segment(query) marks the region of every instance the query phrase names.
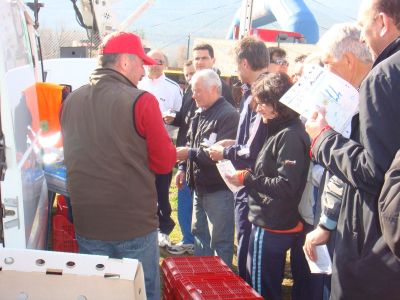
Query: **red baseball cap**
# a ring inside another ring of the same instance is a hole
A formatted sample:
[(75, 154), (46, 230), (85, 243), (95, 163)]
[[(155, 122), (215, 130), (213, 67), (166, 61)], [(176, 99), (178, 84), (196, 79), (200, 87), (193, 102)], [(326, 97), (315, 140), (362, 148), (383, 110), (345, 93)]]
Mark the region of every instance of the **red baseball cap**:
[(132, 33), (124, 32), (115, 32), (105, 37), (103, 41), (98, 50), (98, 54), (135, 54), (143, 60), (145, 65), (157, 65), (157, 62), (148, 56), (146, 54), (143, 48), (140, 37)]

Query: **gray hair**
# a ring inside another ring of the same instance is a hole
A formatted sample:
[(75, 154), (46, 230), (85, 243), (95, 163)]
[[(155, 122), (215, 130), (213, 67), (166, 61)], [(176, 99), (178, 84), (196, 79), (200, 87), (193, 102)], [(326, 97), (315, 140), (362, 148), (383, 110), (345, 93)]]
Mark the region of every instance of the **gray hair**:
[(192, 85), (194, 84), (193, 83), (200, 79), (202, 79), (205, 86), (205, 87), (210, 88), (216, 85), (218, 93), (220, 96), (222, 93), (222, 83), (220, 78), (218, 75), (214, 70), (210, 69), (203, 69), (205, 70), (200, 70), (196, 72), (193, 76), (191, 80)]
[(353, 23), (341, 23), (333, 25), (328, 31), (327, 30), (318, 42), (317, 45), (323, 53), (328, 54), (332, 56), (337, 60), (341, 59), (344, 53), (349, 52), (353, 53), (356, 57), (365, 63), (372, 63), (372, 57), (370, 53), (366, 44), (360, 41), (361, 29), (357, 24)]
[(102, 54), (97, 56), (97, 62), (98, 66), (105, 68), (110, 68), (114, 67), (118, 60), (121, 55), (122, 54)]
[[(98, 67), (99, 66), (103, 68), (110, 68), (114, 69), (118, 61), (123, 54), (118, 53), (116, 54), (104, 54), (98, 55), (97, 60)], [(136, 55), (132, 54), (126, 54), (129, 58), (133, 60)]]

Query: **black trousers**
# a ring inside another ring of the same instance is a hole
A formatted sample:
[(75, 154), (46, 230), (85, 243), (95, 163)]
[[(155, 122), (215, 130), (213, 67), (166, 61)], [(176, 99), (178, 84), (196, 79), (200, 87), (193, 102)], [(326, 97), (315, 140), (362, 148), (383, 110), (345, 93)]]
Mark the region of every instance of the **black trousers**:
[(169, 200), (169, 188), (171, 183), (172, 177), (172, 172), (167, 174), (156, 174), (156, 186), (158, 201), (158, 208), (159, 226), (160, 232), (169, 235), (172, 231), (175, 225), (175, 223), (171, 217), (171, 213), (172, 211), (171, 206)]

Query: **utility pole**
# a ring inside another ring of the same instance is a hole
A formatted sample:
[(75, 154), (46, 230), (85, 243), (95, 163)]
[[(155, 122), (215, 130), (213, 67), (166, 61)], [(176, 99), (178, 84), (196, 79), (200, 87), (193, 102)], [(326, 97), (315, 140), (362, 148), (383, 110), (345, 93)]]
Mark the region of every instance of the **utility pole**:
[(34, 28), (37, 29), (38, 29), (39, 25), (39, 11), (41, 7), (44, 7), (44, 5), (43, 3), (39, 3), (38, 0), (34, 0), (34, 2), (29, 2), (25, 4), (34, 12), (34, 19), (35, 17), (34, 24)]
[(187, 49), (186, 60), (190, 59), (189, 58), (190, 44), (191, 35), (189, 33), (188, 35)]
[(242, 11), (240, 23), (239, 35), (239, 39), (241, 39), (246, 36), (249, 35), (252, 24), (252, 19), (253, 1), (255, 0), (244, 0), (242, 4)]

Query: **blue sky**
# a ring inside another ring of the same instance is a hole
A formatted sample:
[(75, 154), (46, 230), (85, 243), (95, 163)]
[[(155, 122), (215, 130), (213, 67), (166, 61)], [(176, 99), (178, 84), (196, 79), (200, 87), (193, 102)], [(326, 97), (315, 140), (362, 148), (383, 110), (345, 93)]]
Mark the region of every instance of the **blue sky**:
[[(145, 38), (158, 48), (167, 49), (178, 44), (186, 44), (188, 35), (195, 37), (224, 38), (236, 11), (242, 1), (238, 0), (156, 0), (153, 6), (148, 9), (130, 29), (144, 32)], [(320, 27), (320, 34), (335, 23), (355, 21), (361, 0), (305, 0), (306, 4), (314, 14)], [(41, 0), (46, 6), (40, 10), (40, 24), (42, 28), (47, 27), (58, 29), (62, 27), (66, 29), (79, 29), (70, 0)], [(140, 5), (145, 1), (143, 0), (114, 0), (113, 9), (119, 20), (123, 20)]]

